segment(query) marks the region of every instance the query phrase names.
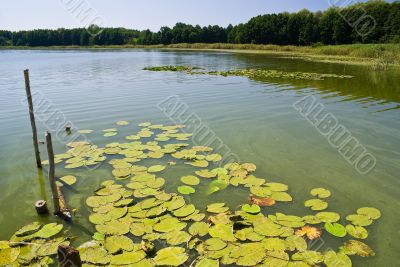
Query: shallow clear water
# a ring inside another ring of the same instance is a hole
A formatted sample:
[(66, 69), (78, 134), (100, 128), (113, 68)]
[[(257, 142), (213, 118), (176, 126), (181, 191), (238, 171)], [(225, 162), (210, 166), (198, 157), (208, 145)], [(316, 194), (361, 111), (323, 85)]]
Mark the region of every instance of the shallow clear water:
[[(295, 202), (291, 204), (279, 204), (265, 213), (283, 211), (288, 214), (303, 215), (312, 213), (302, 205), (310, 197), (309, 190), (314, 187), (325, 187), (332, 191), (328, 210), (337, 211), (344, 216), (355, 212), (358, 207), (371, 206), (379, 208), (384, 216), (368, 228), (370, 235), (366, 241), (378, 254), (373, 258), (365, 259), (352, 257), (355, 266), (396, 266), (400, 259), (399, 201), (400, 141), (400, 72), (396, 70), (374, 72), (365, 67), (338, 64), (316, 63), (301, 60), (259, 55), (222, 53), (126, 50), (108, 50), (104, 51), (0, 51), (0, 239), (7, 239), (21, 226), (35, 220), (49, 221), (55, 218), (37, 218), (33, 205), (37, 199), (51, 199), (46, 172), (38, 172), (35, 168), (28, 111), (24, 104), (25, 94), (22, 69), (30, 68), (32, 90), (45, 99), (47, 110), (38, 108), (37, 119), (40, 140), (44, 138), (44, 131), (58, 123), (51, 114), (62, 114), (78, 128), (96, 130), (87, 138), (96, 144), (103, 145), (113, 141), (123, 141), (125, 136), (133, 133), (138, 129), (137, 124), (146, 121), (157, 123), (176, 124), (157, 107), (158, 102), (176, 94), (188, 108), (187, 114), (196, 114), (207, 127), (243, 162), (254, 162), (257, 166), (256, 176), (272, 181), (287, 183)], [(293, 107), (293, 103), (308, 95), (312, 95), (325, 106), (326, 112), (331, 112), (376, 159), (376, 166), (368, 175), (361, 174), (305, 119)], [(143, 71), (143, 66), (192, 65), (214, 70), (263, 67), (278, 70), (343, 74), (355, 76), (351, 79), (328, 79), (321, 81), (282, 80), (252, 80), (242, 77), (224, 77)], [(65, 191), (70, 205), (79, 211), (74, 223), (66, 228), (78, 237), (76, 244), (89, 239), (94, 227), (87, 221), (88, 210), (84, 201), (101, 182), (112, 177), (110, 166), (91, 171), (86, 169), (70, 171), (57, 167), (57, 175), (72, 173), (79, 178), (74, 190)], [(229, 188), (207, 198), (202, 190), (192, 196), (191, 201), (199, 207), (217, 201), (223, 201), (233, 208), (247, 201), (247, 191)], [(131, 125), (120, 129), (118, 136), (108, 138), (102, 136), (101, 130), (114, 127), (117, 120), (128, 120)], [(179, 167), (173, 172), (167, 172), (163, 176), (168, 177), (167, 189), (175, 190), (180, 176), (187, 169)], [(325, 247), (336, 249), (343, 241), (324, 235)], [(65, 151), (66, 135), (54, 140), (56, 154)], [(41, 146), (42, 157), (46, 155), (45, 147)]]

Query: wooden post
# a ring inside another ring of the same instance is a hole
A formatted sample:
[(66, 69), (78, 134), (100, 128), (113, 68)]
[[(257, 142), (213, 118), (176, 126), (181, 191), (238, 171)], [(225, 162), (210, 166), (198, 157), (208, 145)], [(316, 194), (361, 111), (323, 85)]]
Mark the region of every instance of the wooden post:
[(24, 69), (25, 86), (27, 98), (27, 100), (29, 108), (30, 120), (32, 129), (33, 137), (33, 142), (35, 153), (37, 167), (40, 168), (42, 167), (41, 163), (39, 147), (38, 142), (36, 125), (35, 121), (33, 105), (31, 93), (30, 88), (29, 71), (27, 68), (25, 71)]
[(58, 255), (59, 266), (66, 267), (81, 267), (82, 265), (80, 257), (79, 251), (72, 247), (64, 245), (59, 245), (57, 253)]
[(59, 198), (55, 177), (55, 170), (54, 155), (52, 143), (51, 134), (50, 133), (46, 131), (46, 135), (45, 133), (47, 147), (49, 164), (49, 168), (48, 175), (51, 188), (52, 192), (54, 207), (55, 211), (53, 213), (57, 215), (61, 213), (60, 208)]

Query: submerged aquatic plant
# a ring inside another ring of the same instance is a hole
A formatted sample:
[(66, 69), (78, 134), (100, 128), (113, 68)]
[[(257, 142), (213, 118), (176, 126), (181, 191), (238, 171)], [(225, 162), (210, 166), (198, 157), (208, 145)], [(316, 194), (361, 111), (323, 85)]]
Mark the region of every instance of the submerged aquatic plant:
[[(190, 145), (181, 141), (187, 141), (191, 134), (180, 133), (181, 125), (168, 126), (147, 122), (140, 124), (140, 130), (130, 135), (136, 137), (124, 142), (113, 142), (101, 147), (85, 142), (73, 142), (66, 153), (57, 155), (58, 162), (66, 168), (79, 168), (95, 162), (107, 161), (112, 168), (111, 172), (115, 179), (103, 181), (94, 194), (86, 199), (86, 205), (92, 209), (89, 219), (96, 231), (91, 240), (78, 247), (84, 266), (154, 266), (158, 265), (179, 266), (188, 263), (189, 255), (194, 266), (212, 266), (227, 265), (250, 266), (260, 265), (269, 266), (332, 266), (339, 261), (344, 266), (351, 266), (350, 256), (357, 255), (363, 257), (373, 256), (375, 252), (366, 244), (357, 240), (346, 240), (349, 236), (359, 239), (366, 239), (369, 235), (366, 227), (381, 217), (380, 210), (370, 207), (359, 208), (355, 213), (345, 217), (349, 223), (345, 226), (341, 222), (342, 216), (337, 212), (323, 211), (328, 205), (326, 200), (331, 194), (329, 190), (322, 188), (313, 188), (310, 193), (316, 198), (306, 201), (306, 205), (318, 212), (300, 216), (284, 213), (284, 205), (293, 201), (287, 184), (269, 181), (256, 175), (257, 166), (252, 163), (232, 163), (221, 166), (217, 165), (223, 158), (210, 147)], [(0, 241), (0, 265), (17, 266), (21, 265), (46, 266), (51, 263), (58, 244), (69, 242), (63, 237), (59, 237), (62, 226), (52, 222), (44, 226), (39, 223), (33, 223), (18, 230), (9, 241)], [(239, 187), (250, 195), (249, 202), (237, 207), (231, 207), (224, 202), (206, 203), (202, 206), (193, 205), (187, 195), (205, 190), (207, 194), (217, 194), (221, 191)], [(316, 240), (326, 233), (345, 241), (338, 251), (315, 251), (308, 248), (306, 240)], [(193, 172), (181, 177), (160, 177), (176, 166), (192, 168)], [(170, 192), (164, 186), (173, 179), (182, 183)], [(38, 244), (38, 250), (25, 245), (26, 240)], [(77, 180), (67, 175), (63, 180), (71, 185)], [(114, 133), (117, 129), (106, 129), (105, 133)], [(146, 159), (151, 160), (152, 164), (146, 164)], [(174, 165), (166, 163), (174, 159)]]

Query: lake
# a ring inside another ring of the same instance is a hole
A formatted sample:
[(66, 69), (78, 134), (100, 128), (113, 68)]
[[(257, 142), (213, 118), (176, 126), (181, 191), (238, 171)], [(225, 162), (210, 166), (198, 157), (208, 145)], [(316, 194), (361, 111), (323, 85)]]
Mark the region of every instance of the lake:
[[(29, 67), (32, 92), (46, 102), (47, 109), (38, 110), (37, 123), (40, 140), (44, 140), (44, 132), (58, 120), (50, 115), (56, 112), (79, 129), (93, 129), (94, 133), (87, 135), (89, 141), (101, 146), (111, 142), (123, 142), (125, 136), (132, 134), (139, 129), (138, 124), (146, 121), (174, 126), (185, 119), (167, 115), (159, 105), (169, 99), (175, 99), (186, 107), (186, 115), (196, 116), (202, 125), (243, 162), (251, 162), (257, 165), (256, 176), (275, 182), (287, 184), (294, 201), (290, 203), (280, 203), (271, 208), (263, 208), (264, 214), (279, 212), (301, 216), (314, 213), (304, 206), (304, 201), (312, 198), (309, 193), (313, 187), (324, 187), (332, 192), (327, 211), (338, 211), (342, 216), (341, 223), (346, 224), (345, 216), (356, 212), (359, 207), (377, 207), (383, 216), (367, 228), (370, 236), (364, 241), (375, 250), (377, 256), (369, 258), (352, 257), (354, 266), (396, 266), (400, 260), (400, 231), (398, 225), (400, 213), (400, 70), (373, 71), (365, 66), (328, 63), (317, 63), (306, 60), (268, 55), (213, 52), (142, 50), (113, 50), (13, 51), (0, 51), (0, 226), (0, 240), (8, 240), (13, 233), (25, 224), (35, 221), (49, 222), (56, 220), (51, 217), (37, 218), (34, 207), (35, 200), (44, 199), (51, 203), (51, 196), (45, 167), (43, 173), (36, 170), (22, 71)], [(377, 162), (366, 174), (347, 160), (312, 123), (307, 120), (295, 107), (304, 97), (310, 97), (341, 123)], [(84, 168), (69, 170), (57, 166), (56, 175), (73, 174), (79, 178), (73, 190), (64, 190), (69, 205), (78, 210), (73, 224), (64, 226), (70, 233), (77, 236), (74, 245), (90, 240), (95, 228), (87, 219), (90, 210), (84, 202), (103, 181), (112, 179), (111, 168), (108, 163), (92, 171)], [(202, 67), (208, 70), (227, 70), (241, 68), (262, 68), (286, 71), (311, 72), (355, 76), (350, 79), (327, 78), (323, 80), (265, 79), (251, 79), (244, 77), (228, 77), (170, 72), (144, 71), (144, 66), (185, 65)], [(248, 191), (231, 187), (207, 197), (200, 186), (198, 191), (189, 198), (199, 208), (214, 202), (225, 202), (232, 210), (247, 201)], [(178, 166), (175, 171), (166, 172), (166, 189), (175, 192), (186, 169)], [(324, 233), (324, 248), (336, 249), (348, 238), (338, 239)], [(118, 127), (118, 135), (106, 138), (101, 130), (116, 127), (115, 121), (128, 120), (130, 126)], [(55, 153), (63, 153), (65, 149), (64, 136), (60, 139), (53, 136)], [(45, 159), (47, 154), (45, 146), (41, 145), (41, 155)]]

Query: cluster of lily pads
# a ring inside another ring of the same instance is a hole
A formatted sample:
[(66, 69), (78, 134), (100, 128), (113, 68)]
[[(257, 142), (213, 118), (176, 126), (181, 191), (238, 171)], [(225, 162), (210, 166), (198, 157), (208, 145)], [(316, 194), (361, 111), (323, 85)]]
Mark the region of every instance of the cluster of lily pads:
[(44, 225), (37, 222), (34, 222), (23, 227), (16, 232), (14, 234), (9, 241), (0, 241), (0, 266), (10, 266), (14, 267), (21, 266), (33, 266), (31, 267), (47, 266), (55, 261), (51, 258), (57, 253), (58, 245), (69, 245), (70, 241), (64, 237), (56, 237), (63, 230), (63, 224), (51, 223)]
[(323, 80), (326, 78), (336, 78), (343, 79), (352, 78), (353, 76), (346, 75), (330, 74), (326, 74), (306, 72), (295, 72), (283, 71), (267, 69), (240, 69), (224, 71), (192, 71), (200, 68), (193, 67), (187, 66), (160, 66), (156, 67), (147, 67), (143, 70), (156, 71), (174, 71), (185, 72), (188, 74), (198, 74), (215, 75), (227, 77), (228, 76), (238, 76), (247, 77), (251, 79), (283, 78), (287, 79), (304, 80)]
[[(101, 147), (85, 142), (70, 143), (67, 153), (56, 155), (57, 163), (63, 163), (66, 169), (78, 168), (107, 161), (112, 168), (111, 172), (115, 179), (104, 181), (94, 195), (87, 198), (86, 204), (93, 211), (88, 218), (96, 230), (91, 240), (78, 247), (84, 266), (214, 266), (227, 265), (250, 266), (353, 266), (349, 256), (356, 255), (363, 257), (373, 256), (374, 252), (369, 246), (358, 240), (367, 238), (369, 232), (366, 228), (381, 216), (380, 211), (371, 207), (359, 208), (355, 214), (347, 215), (347, 225), (341, 224), (342, 216), (334, 211), (325, 211), (328, 207), (327, 199), (332, 195), (326, 188), (314, 188), (309, 192), (314, 198), (305, 201), (305, 206), (315, 212), (304, 216), (299, 216), (273, 211), (268, 207), (293, 201), (287, 185), (255, 176), (257, 166), (252, 163), (237, 163), (221, 164), (222, 156), (206, 146), (192, 146), (182, 141), (188, 141), (191, 135), (180, 131), (184, 125), (166, 125), (146, 123), (139, 124), (140, 130), (126, 137), (126, 142), (113, 142)], [(194, 206), (187, 195), (195, 194), (199, 184), (207, 184), (207, 194), (216, 194), (222, 190), (233, 190), (237, 187), (248, 188), (248, 201), (233, 209), (225, 202), (209, 203), (205, 201), (204, 206)], [(33, 227), (29, 226), (24, 230), (18, 231), (10, 240), (0, 243), (0, 256), (5, 255), (6, 261), (0, 259), (0, 265), (20, 266), (21, 262), (22, 241), (32, 240), (39, 241), (42, 236), (39, 229), (29, 230)], [(324, 233), (344, 240), (338, 250), (315, 251), (308, 241), (323, 238)], [(166, 169), (175, 168), (179, 163), (193, 166), (193, 172), (180, 177), (160, 177)], [(48, 258), (56, 252), (52, 246), (51, 254), (45, 254), (46, 260), (34, 252), (31, 261), (46, 261), (41, 266), (47, 266)], [(76, 180), (76, 176), (68, 175), (61, 178), (60, 182), (72, 185)], [(167, 190), (165, 185), (173, 179), (181, 183), (175, 190)], [(146, 164), (146, 160), (159, 162), (155, 165)], [(64, 239), (56, 239), (59, 243), (68, 241)], [(57, 243), (51, 240), (41, 244)], [(130, 124), (124, 122), (117, 125), (124, 126)]]

